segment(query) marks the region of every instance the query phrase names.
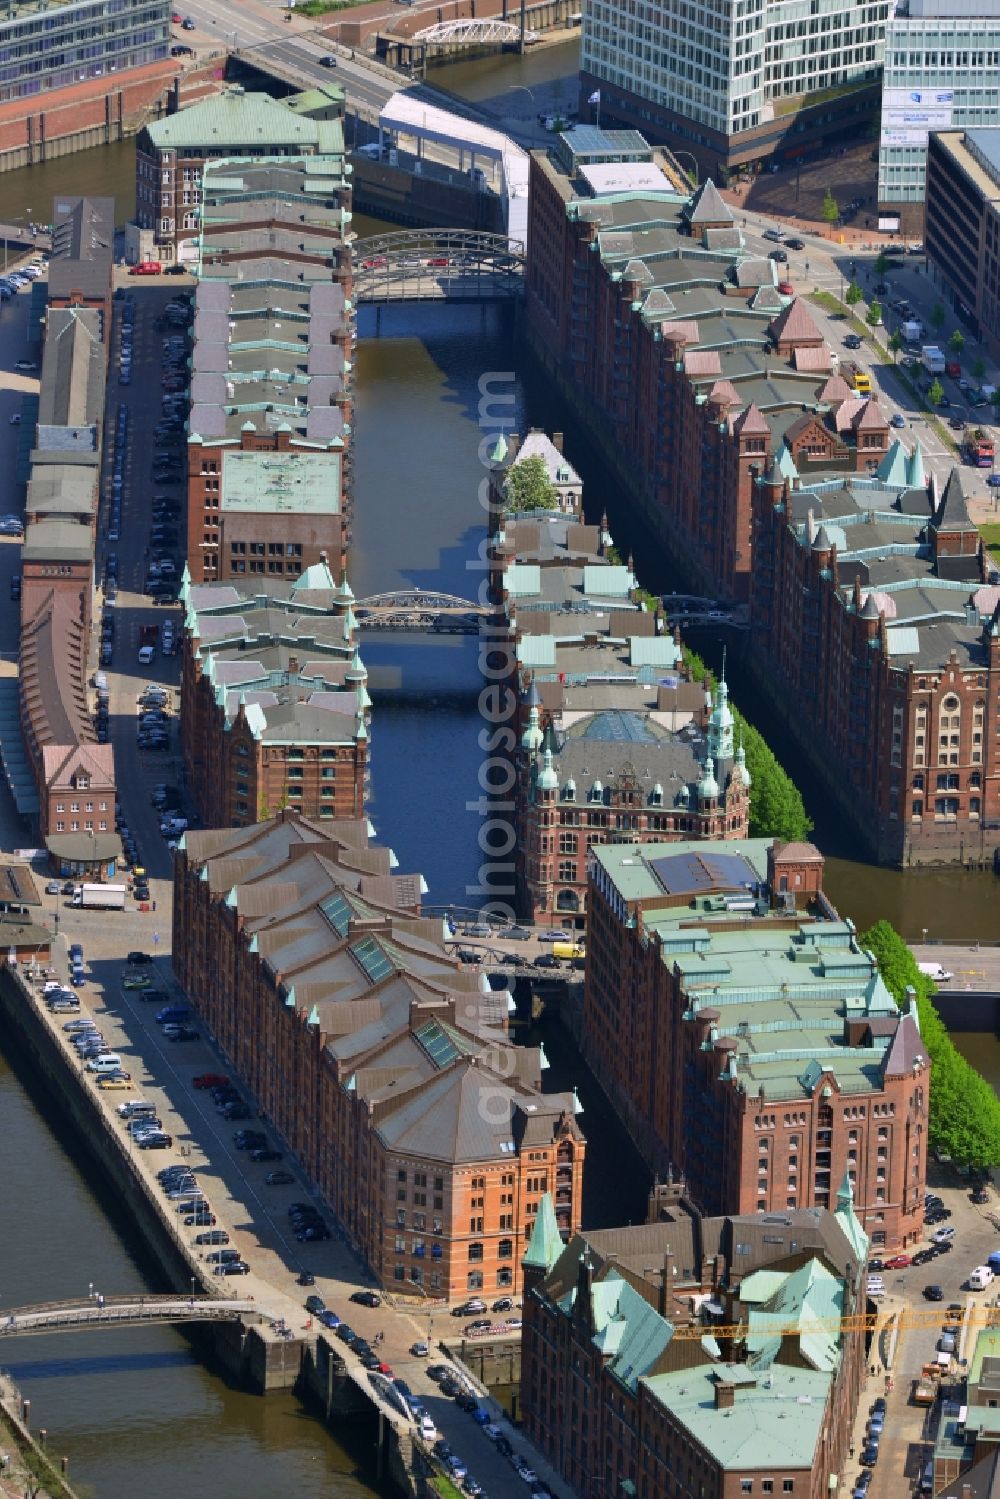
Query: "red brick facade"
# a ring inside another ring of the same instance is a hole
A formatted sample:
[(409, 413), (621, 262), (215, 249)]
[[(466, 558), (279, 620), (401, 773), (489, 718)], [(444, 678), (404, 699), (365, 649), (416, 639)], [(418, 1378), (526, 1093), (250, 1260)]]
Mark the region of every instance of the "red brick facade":
[(141, 119), (157, 109), (167, 94), (179, 70), (176, 60), (166, 61), (116, 73), (113, 78), (101, 78), (54, 91), (31, 101), (21, 100), (0, 106), (0, 154), (25, 152), (25, 162), (40, 162), (64, 152), (51, 150), (53, 143), (91, 131), (103, 131), (106, 142), (118, 140)]
[[(579, 1228), (585, 1143), (566, 1095), (545, 1096), (520, 1080), (537, 1065), (537, 1053), (518, 1051), (517, 1073), (506, 1055), (494, 1070), (498, 1046), (506, 1054), (505, 1022), (477, 1047), (480, 984), (437, 944), (441, 923), (419, 920), (419, 879), (390, 878), (387, 851), (366, 846), (365, 824), (310, 824), (285, 813), (271, 823), (229, 833), (190, 834), (175, 864), (174, 921), (179, 980), (237, 1071), (380, 1279), (397, 1289), (448, 1300), (521, 1288), (521, 1258), (544, 1192), (554, 1195), (565, 1236)], [(469, 1143), (495, 1110), (511, 1119), (509, 1141), (478, 1158)], [(367, 979), (357, 953), (384, 938), (391, 938), (393, 965)], [(459, 1044), (430, 1067), (422, 1038), (432, 1022), (438, 1038), (459, 1037)], [(257, 851), (278, 836), (289, 840), (286, 856), (272, 866)], [(331, 923), (348, 910), (336, 897), (340, 889), (353, 913), (356, 894), (366, 915), (352, 915), (343, 938)], [(286, 967), (281, 948), (291, 932), (297, 963)], [(303, 910), (299, 881), (323, 906)], [(307, 951), (309, 930), (318, 932), (314, 956)], [(412, 949), (416, 965), (411, 975), (404, 966)], [(398, 1005), (402, 985), (410, 1004)], [(336, 964), (337, 979), (323, 977)]]
[(296, 577), (311, 566), (327, 558), (335, 574), (346, 567), (347, 543), (345, 515), (341, 513), (298, 514), (289, 512), (227, 511), (221, 505), (227, 452), (286, 452), (295, 448), (294, 434), (289, 431), (267, 432), (245, 431), (229, 441), (205, 444), (193, 437), (188, 440), (188, 523), (187, 561), (192, 582), (243, 580), (255, 574), (288, 579)]
[[(790, 489), (765, 480), (758, 485), (752, 610), (772, 690), (807, 723), (829, 766), (835, 766), (840, 792), (856, 804), (872, 853), (885, 862), (918, 862), (944, 858), (986, 858), (1000, 842), (1000, 751), (994, 731), (1000, 699), (1000, 636), (996, 620), (984, 627), (973, 651), (959, 641), (941, 660), (922, 664), (892, 659), (886, 623), (878, 605), (866, 599), (855, 563), (845, 576), (834, 546), (819, 533), (811, 546), (802, 544), (789, 523)], [(929, 526), (928, 538), (938, 559), (966, 558), (985, 582), (978, 532), (965, 526), (942, 530)], [(978, 594), (980, 585), (974, 577), (954, 598), (959, 609)], [(994, 590), (982, 589), (989, 608)]]
[[(698, 904), (686, 895), (652, 894), (624, 902), (597, 877), (588, 892), (587, 967), (584, 1004), (584, 1045), (589, 1060), (651, 1165), (681, 1171), (695, 1200), (705, 1213), (771, 1211), (832, 1204), (832, 1195), (847, 1171), (852, 1177), (860, 1222), (878, 1247), (901, 1248), (921, 1236), (926, 1165), (929, 1064), (912, 1016), (900, 1018), (888, 999), (869, 1015), (863, 1006), (844, 1014), (832, 989), (827, 999), (811, 984), (797, 1007), (789, 996), (798, 983), (793, 962), (773, 977), (763, 966), (771, 956), (825, 942), (824, 922), (797, 913), (797, 904), (821, 909), (822, 859), (811, 845), (790, 845), (786, 858), (772, 848), (764, 897), (774, 909), (749, 917), (718, 903), (710, 923), (695, 910), (686, 924), (694, 930), (705, 920), (708, 943), (700, 934), (685, 948), (681, 909)], [(761, 1068), (759, 1088), (752, 1057), (765, 1059), (773, 1051), (794, 1058), (777, 1077)], [(859, 954), (854, 985), (861, 996), (880, 982)], [(849, 1060), (855, 1047), (872, 1049), (871, 1065), (860, 1078)], [(767, 999), (774, 996), (759, 1033), (752, 1000)], [(754, 1037), (753, 1057), (742, 1050), (744, 1038)], [(736, 979), (744, 969), (756, 982)], [(701, 955), (695, 967), (688, 951)]]
[[(734, 1326), (747, 1314), (739, 1295), (742, 1280), (760, 1269), (793, 1277), (813, 1262), (836, 1278), (863, 1273), (851, 1227), (840, 1211), (813, 1217), (694, 1219), (675, 1211), (668, 1222), (589, 1233), (573, 1239), (549, 1270), (526, 1263), (521, 1375), (521, 1405), (529, 1438), (582, 1499), (603, 1499), (610, 1493), (633, 1493), (645, 1499), (677, 1499), (678, 1494), (730, 1499), (751, 1494), (799, 1499), (827, 1499), (831, 1474), (842, 1473), (864, 1373), (864, 1334), (844, 1333), (834, 1376), (824, 1383), (825, 1408), (808, 1455), (799, 1440), (777, 1441), (768, 1402), (795, 1399), (796, 1372), (811, 1367), (793, 1331), (782, 1340), (780, 1357), (767, 1367), (743, 1365), (744, 1345), (722, 1338), (719, 1359), (709, 1362), (691, 1308), (706, 1298), (722, 1306), (722, 1323)], [(736, 1410), (742, 1400), (760, 1402), (762, 1418), (757, 1441), (718, 1442), (721, 1423), (707, 1416), (701, 1402), (686, 1416), (672, 1404), (697, 1382), (715, 1411)]]

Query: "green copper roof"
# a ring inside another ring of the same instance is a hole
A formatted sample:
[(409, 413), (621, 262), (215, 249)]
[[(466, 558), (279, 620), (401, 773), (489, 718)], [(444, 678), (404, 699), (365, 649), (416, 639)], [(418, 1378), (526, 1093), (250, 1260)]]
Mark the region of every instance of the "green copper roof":
[[(767, 1471), (772, 1464), (787, 1469), (809, 1468), (813, 1463), (826, 1415), (826, 1407), (832, 1376), (828, 1373), (773, 1363), (755, 1385), (749, 1385), (728, 1365), (708, 1365), (655, 1375), (644, 1381), (653, 1395), (725, 1471)], [(715, 1392), (718, 1384), (735, 1386), (735, 1398), (732, 1407), (715, 1408)]]
[(563, 1251), (564, 1247), (556, 1219), (551, 1194), (547, 1192), (540, 1198), (539, 1207), (528, 1248), (523, 1259), (523, 1265), (542, 1269), (547, 1273), (552, 1268)]
[(797, 1326), (799, 1350), (803, 1358), (816, 1370), (835, 1373), (840, 1361), (839, 1338), (837, 1325), (843, 1309), (843, 1284), (816, 1259), (812, 1259), (793, 1272), (782, 1276), (781, 1282), (763, 1304), (750, 1311), (747, 1345), (753, 1368), (760, 1371), (772, 1364), (781, 1352), (782, 1330)]
[(976, 1339), (967, 1377), (970, 1392), (981, 1382), (984, 1360), (1000, 1358), (1000, 1327), (981, 1328)]
[(859, 1265), (864, 1265), (868, 1259), (869, 1239), (854, 1211), (854, 1193), (849, 1174), (845, 1171), (844, 1179), (838, 1192), (835, 1216), (856, 1255)]
[(249, 93), (239, 89), (230, 89), (219, 95), (207, 98), (162, 119), (150, 122), (147, 128), (152, 141), (160, 149), (210, 146), (214, 152), (235, 148), (258, 147), (265, 155), (269, 147), (281, 146), (314, 147), (319, 143), (321, 122), (296, 114), (266, 93)]
[(499, 465), (504, 463), (508, 455), (508, 447), (503, 433), (501, 432), (498, 438), (495, 446), (491, 454), (491, 462)]

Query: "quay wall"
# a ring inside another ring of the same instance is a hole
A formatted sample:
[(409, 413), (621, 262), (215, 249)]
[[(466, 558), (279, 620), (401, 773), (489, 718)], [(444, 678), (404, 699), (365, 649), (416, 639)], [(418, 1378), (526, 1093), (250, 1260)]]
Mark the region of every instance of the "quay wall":
[[(206, 1268), (181, 1237), (163, 1202), (138, 1168), (125, 1136), (111, 1116), (103, 1098), (88, 1083), (65, 1048), (41, 1000), (12, 966), (4, 963), (0, 978), (0, 1009), (7, 1042), (17, 1052), (45, 1100), (46, 1112), (56, 1112), (74, 1130), (74, 1137), (90, 1155), (103, 1180), (115, 1193), (121, 1209), (142, 1237), (170, 1289), (186, 1293), (194, 1280), (197, 1292), (219, 1295), (218, 1284), (206, 1276)], [(189, 1336), (204, 1345), (230, 1376), (256, 1393), (292, 1389), (299, 1377), (303, 1345), (300, 1340), (272, 1338), (250, 1322), (235, 1322), (188, 1328)]]

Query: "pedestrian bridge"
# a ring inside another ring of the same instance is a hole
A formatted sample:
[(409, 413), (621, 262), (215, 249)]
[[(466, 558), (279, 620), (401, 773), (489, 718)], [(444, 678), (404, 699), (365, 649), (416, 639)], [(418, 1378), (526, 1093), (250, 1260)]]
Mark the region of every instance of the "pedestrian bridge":
[(36, 1304), (22, 1307), (0, 1309), (0, 1337), (23, 1336), (141, 1325), (201, 1322), (238, 1321), (250, 1316), (258, 1320), (272, 1321), (252, 1300), (215, 1298), (198, 1295), (187, 1297), (176, 1295), (124, 1295), (96, 1297)]
[(457, 596), (423, 590), (401, 590), (374, 595), (354, 602), (353, 609), (359, 628), (365, 630), (421, 631), (434, 634), (479, 634), (480, 620), (493, 612), (491, 608)]
[(734, 605), (707, 597), (673, 593), (662, 595), (662, 603), (670, 622), (675, 624), (714, 625), (738, 629), (749, 629), (749, 612), (747, 606)]
[[(431, 44), (445, 44), (457, 46), (468, 46), (493, 43), (508, 44), (521, 43), (521, 34), (519, 24), (495, 18), (486, 18), (477, 20), (456, 20), (439, 23), (415, 32), (411, 39)], [(523, 41), (531, 43), (538, 40), (538, 32), (525, 29)]]
[(462, 301), (515, 300), (523, 294), (525, 257), (523, 244), (500, 234), (434, 228), (399, 231), (358, 240), (354, 246), (354, 300), (380, 304), (401, 301)]

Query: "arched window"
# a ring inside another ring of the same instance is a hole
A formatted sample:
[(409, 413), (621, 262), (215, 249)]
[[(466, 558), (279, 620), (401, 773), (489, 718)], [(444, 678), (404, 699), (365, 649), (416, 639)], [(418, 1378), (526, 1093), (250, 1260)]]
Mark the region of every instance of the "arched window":
[(578, 912), (580, 908), (580, 903), (578, 894), (572, 890), (562, 890), (557, 894), (556, 906), (559, 911)]
[(468, 1258), (470, 1262), (481, 1262), (484, 1257), (484, 1245), (480, 1242), (474, 1242), (469, 1244), (468, 1253)]

